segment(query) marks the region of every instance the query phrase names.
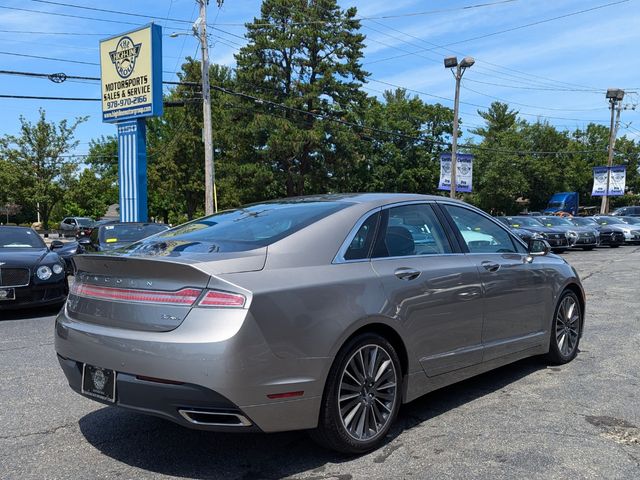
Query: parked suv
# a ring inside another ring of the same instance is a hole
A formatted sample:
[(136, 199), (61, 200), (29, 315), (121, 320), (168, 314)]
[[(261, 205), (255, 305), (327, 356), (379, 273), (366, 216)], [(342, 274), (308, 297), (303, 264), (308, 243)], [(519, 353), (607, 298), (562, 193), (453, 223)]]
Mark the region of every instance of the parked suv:
[(628, 206), (624, 207), (621, 207), (615, 210), (611, 215), (616, 216), (625, 216), (640, 217), (640, 206)]
[(93, 219), (86, 217), (65, 217), (60, 224), (60, 234), (65, 237), (70, 236), (75, 236), (81, 231), (85, 231), (90, 232), (94, 224), (95, 223)]

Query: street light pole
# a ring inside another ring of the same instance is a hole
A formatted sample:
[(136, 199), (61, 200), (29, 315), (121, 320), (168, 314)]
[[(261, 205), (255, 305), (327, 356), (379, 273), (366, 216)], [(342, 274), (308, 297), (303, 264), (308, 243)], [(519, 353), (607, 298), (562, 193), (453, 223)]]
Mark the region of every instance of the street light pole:
[(205, 153), (205, 215), (211, 215), (217, 211), (217, 194), (215, 188), (215, 169), (213, 155), (213, 147), (211, 117), (211, 102), (209, 72), (209, 63), (208, 42), (206, 30), (207, 6), (208, 0), (198, 0), (200, 8), (198, 36), (201, 46), (202, 60), (201, 64), (202, 68), (203, 119), (203, 137)]
[[(610, 172), (613, 162), (614, 151), (618, 125), (620, 120), (621, 106), (617, 103), (622, 101), (624, 97), (624, 91), (620, 89), (608, 89), (605, 97), (609, 100), (611, 111), (610, 136), (608, 150), (608, 160), (607, 164), (608, 168), (607, 173), (607, 181), (605, 194), (602, 197), (600, 214), (607, 214), (609, 210), (609, 202), (608, 193), (610, 185)], [(614, 123), (614, 113), (617, 116)]]
[[(472, 66), (476, 61), (471, 57), (465, 57), (458, 65), (457, 57), (447, 57), (444, 61), (445, 68), (450, 68), (455, 78), (454, 116), (453, 123), (452, 141), (451, 164), (450, 197), (455, 199), (457, 186), (457, 146), (459, 119), (459, 107), (460, 85), (462, 77), (466, 69)], [(453, 69), (455, 66), (455, 73)]]
[(451, 181), (450, 198), (456, 198), (457, 180), (457, 148), (458, 128), (459, 122), (458, 118), (459, 114), (459, 105), (460, 85), (462, 74), (459, 64), (456, 69), (456, 73), (455, 77), (456, 81), (455, 91), (454, 106), (453, 133), (452, 137), (451, 160)]

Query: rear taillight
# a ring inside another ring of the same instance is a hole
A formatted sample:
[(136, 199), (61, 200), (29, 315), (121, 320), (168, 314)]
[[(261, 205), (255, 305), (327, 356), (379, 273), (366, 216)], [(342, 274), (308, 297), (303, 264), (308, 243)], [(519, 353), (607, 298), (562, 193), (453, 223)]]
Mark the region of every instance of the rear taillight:
[(243, 295), (239, 294), (211, 290), (207, 292), (197, 305), (201, 307), (243, 307), (245, 303), (246, 299)]
[(190, 306), (194, 304), (202, 292), (202, 290), (194, 288), (186, 288), (176, 291), (165, 291), (132, 289), (105, 287), (77, 282), (72, 285), (71, 290), (72, 294), (84, 297), (127, 302), (144, 303), (155, 303), (169, 305), (175, 305)]

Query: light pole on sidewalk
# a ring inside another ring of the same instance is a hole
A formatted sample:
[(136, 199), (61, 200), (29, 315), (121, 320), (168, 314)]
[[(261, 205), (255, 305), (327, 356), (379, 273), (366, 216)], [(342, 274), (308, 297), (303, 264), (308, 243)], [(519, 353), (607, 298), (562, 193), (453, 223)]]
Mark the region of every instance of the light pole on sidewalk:
[(455, 87), (454, 114), (452, 140), (451, 163), (451, 180), (450, 197), (455, 199), (456, 195), (457, 180), (456, 178), (457, 170), (457, 148), (458, 126), (459, 106), (460, 84), (463, 75), (467, 68), (471, 67), (475, 62), (474, 57), (465, 57), (459, 64), (456, 56), (444, 58), (445, 68), (450, 68), (456, 81)]

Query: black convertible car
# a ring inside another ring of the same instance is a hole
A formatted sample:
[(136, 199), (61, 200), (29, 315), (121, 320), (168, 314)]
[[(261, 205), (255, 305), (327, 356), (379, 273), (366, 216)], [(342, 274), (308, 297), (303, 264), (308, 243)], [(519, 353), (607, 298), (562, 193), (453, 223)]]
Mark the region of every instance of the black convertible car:
[(32, 228), (0, 226), (0, 310), (14, 308), (23, 308), (47, 305), (62, 304), (66, 298), (68, 291), (64, 261), (54, 252), (49, 249), (37, 233)]

